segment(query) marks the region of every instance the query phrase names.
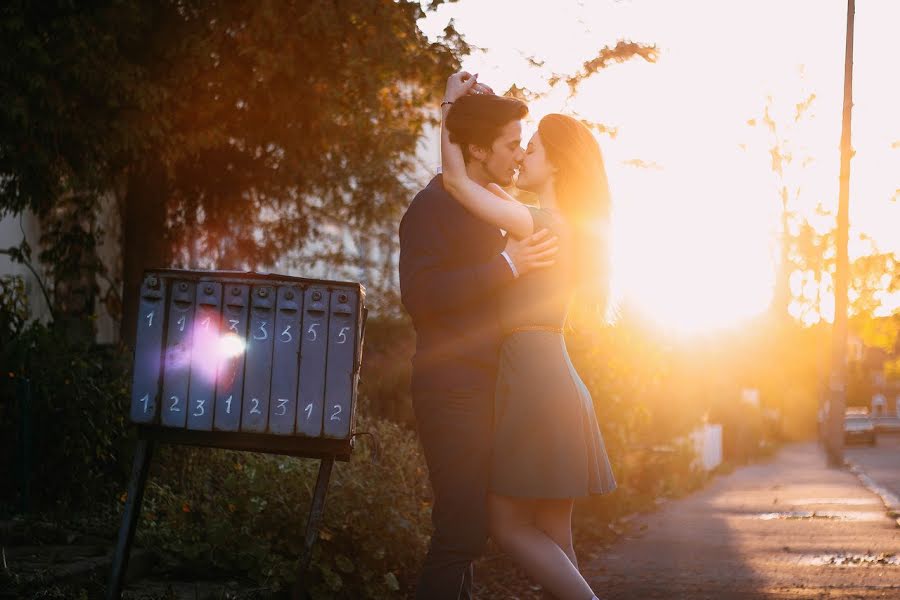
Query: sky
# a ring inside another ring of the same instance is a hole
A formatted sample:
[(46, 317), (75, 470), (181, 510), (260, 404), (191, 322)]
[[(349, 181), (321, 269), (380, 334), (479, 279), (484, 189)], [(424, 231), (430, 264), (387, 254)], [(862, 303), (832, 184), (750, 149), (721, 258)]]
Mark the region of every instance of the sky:
[[(768, 132), (747, 122), (762, 115), (768, 98), (797, 159), (789, 180), (800, 191), (793, 205), (810, 216), (817, 204), (834, 211), (837, 205), (846, 13), (845, 0), (678, 1), (622, 0), (527, 2), (507, 0), (464, 0), (439, 7), (418, 24), (434, 40), (451, 19), (470, 44), (482, 48), (465, 59), (462, 66), (501, 93), (514, 83), (531, 91), (551, 93), (531, 104), (525, 139), (533, 133), (541, 114), (571, 111), (615, 129), (616, 135), (599, 137), (614, 197), (614, 285), (618, 294), (664, 325), (688, 331), (724, 327), (764, 310), (771, 298), (774, 282), (779, 198), (770, 165)], [(871, 252), (873, 243), (859, 240), (860, 233), (872, 238), (879, 251), (900, 251), (900, 110), (900, 78), (891, 74), (896, 55), (895, 35), (900, 19), (900, 1), (859, 0), (855, 25), (852, 140), (856, 153), (851, 166), (851, 258)], [(639, 59), (606, 68), (584, 83), (571, 100), (565, 84), (551, 91), (547, 79), (550, 73), (572, 74), (603, 47), (621, 40), (658, 45), (660, 58), (652, 64)], [(796, 104), (813, 92), (815, 99), (807, 116), (796, 125), (791, 123)], [(900, 307), (900, 297), (884, 298), (884, 312)], [(627, 163), (637, 158), (653, 167), (639, 168)], [(529, 65), (529, 56), (543, 62), (543, 68)], [(435, 163), (439, 161), (435, 144), (428, 144)], [(819, 219), (821, 227), (831, 224), (834, 216)]]

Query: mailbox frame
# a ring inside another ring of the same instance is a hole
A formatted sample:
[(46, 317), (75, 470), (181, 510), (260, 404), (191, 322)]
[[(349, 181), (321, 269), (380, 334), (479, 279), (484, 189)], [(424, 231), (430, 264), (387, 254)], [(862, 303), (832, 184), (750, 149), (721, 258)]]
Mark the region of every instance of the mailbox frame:
[[(157, 443), (200, 446), (321, 459), (307, 525), (296, 590), (301, 590), (323, 513), (327, 487), (334, 461), (349, 461), (355, 438), (357, 387), (362, 358), (367, 313), (365, 288), (358, 283), (243, 271), (215, 271), (160, 268), (145, 270), (142, 276), (139, 301), (141, 307), (146, 296), (165, 308), (170, 306), (175, 282), (189, 282), (195, 291), (204, 283), (220, 283), (220, 315), (225, 315), (226, 289), (232, 285), (245, 285), (251, 294), (246, 301), (247, 322), (242, 325), (245, 340), (250, 334), (252, 292), (260, 286), (269, 286), (277, 292), (280, 286), (290, 286), (299, 289), (302, 301), (308, 288), (326, 289), (329, 295), (346, 293), (354, 295), (357, 330), (354, 337), (353, 366), (350, 376), (349, 431), (345, 437), (325, 437), (324, 425), (317, 437), (299, 431), (295, 421), (294, 433), (258, 432), (216, 430), (214, 414), (211, 430), (162, 425), (161, 415), (164, 402), (162, 396), (165, 379), (165, 363), (170, 311), (165, 309), (165, 319), (161, 324), (160, 356), (150, 356), (150, 365), (158, 365), (156, 404), (148, 403), (154, 409), (150, 419), (135, 412), (136, 400), (132, 389), (129, 416), (138, 433), (127, 497), (106, 595), (107, 599), (119, 599), (154, 448)], [(149, 360), (146, 344), (139, 349), (136, 342), (132, 360)], [(217, 373), (210, 408), (214, 411), (218, 409)], [(160, 289), (147, 296), (147, 283), (154, 276)], [(321, 374), (324, 382), (327, 376), (327, 354), (329, 345), (327, 336), (325, 368)], [(144, 368), (141, 372), (142, 386), (149, 380)], [(302, 366), (302, 343), (298, 347), (298, 361)], [(277, 306), (273, 300), (273, 332)], [(298, 415), (300, 391), (298, 383), (296, 408)], [(241, 360), (244, 371), (247, 361)], [(302, 327), (303, 311), (299, 316)], [(243, 415), (243, 397), (240, 410)]]

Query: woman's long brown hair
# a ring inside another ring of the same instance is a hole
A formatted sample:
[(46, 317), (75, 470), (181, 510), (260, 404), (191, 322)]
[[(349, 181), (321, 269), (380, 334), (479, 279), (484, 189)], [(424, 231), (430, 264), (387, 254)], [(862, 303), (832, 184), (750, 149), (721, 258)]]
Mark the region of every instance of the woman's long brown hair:
[(560, 114), (548, 114), (539, 121), (538, 132), (549, 162), (556, 168), (555, 189), (559, 209), (575, 232), (575, 272), (578, 294), (575, 309), (575, 323), (583, 323), (583, 317), (589, 317), (588, 322), (598, 323), (605, 320), (609, 293), (610, 263), (609, 225), (611, 202), (607, 176), (600, 147), (590, 130), (581, 122), (569, 116)]

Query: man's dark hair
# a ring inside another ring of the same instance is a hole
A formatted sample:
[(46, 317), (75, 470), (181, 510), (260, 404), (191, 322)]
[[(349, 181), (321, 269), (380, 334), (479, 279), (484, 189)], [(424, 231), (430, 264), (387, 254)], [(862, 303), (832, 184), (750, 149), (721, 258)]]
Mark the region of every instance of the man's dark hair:
[(490, 148), (504, 126), (510, 122), (523, 119), (528, 113), (527, 105), (518, 99), (488, 94), (466, 95), (457, 99), (451, 107), (446, 118), (446, 125), (450, 135), (451, 142), (459, 144), (462, 149), (465, 161), (469, 161), (469, 143), (484, 148)]

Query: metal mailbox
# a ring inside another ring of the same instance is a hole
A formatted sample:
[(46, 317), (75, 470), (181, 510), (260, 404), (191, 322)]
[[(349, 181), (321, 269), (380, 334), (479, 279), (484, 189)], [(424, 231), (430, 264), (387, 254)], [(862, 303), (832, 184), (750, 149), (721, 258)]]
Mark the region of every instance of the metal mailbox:
[(195, 282), (181, 280), (173, 282), (168, 307), (168, 313), (163, 315), (167, 323), (167, 334), (164, 348), (163, 395), (161, 421), (163, 425), (174, 427), (185, 427), (186, 421), (191, 355), (192, 337), (195, 307)]
[(158, 419), (159, 394), (161, 372), (161, 360), (164, 337), (163, 333), (167, 282), (151, 275), (144, 279), (140, 292), (136, 342), (135, 347), (133, 381), (130, 416), (134, 423), (155, 423)]
[(318, 438), (322, 433), (322, 423), (324, 412), (324, 401), (325, 379), (324, 374), (326, 370), (329, 292), (325, 286), (310, 286), (305, 293), (302, 327), (302, 341), (301, 354), (304, 358), (300, 364), (299, 397), (296, 430), (298, 434)]
[(244, 378), (245, 353), (240, 351), (246, 336), (249, 311), (249, 285), (229, 282), (225, 287), (225, 295), (221, 321), (219, 326), (223, 341), (224, 350), (218, 364), (216, 380), (216, 400), (213, 430), (234, 432), (240, 430), (241, 401)]
[(194, 320), (195, 325), (192, 334), (192, 356), (188, 397), (187, 429), (211, 431), (214, 413), (217, 361), (208, 359), (218, 346), (220, 337), (222, 283), (218, 282), (206, 282), (199, 284), (196, 293), (196, 308)]
[(299, 286), (278, 286), (274, 332), (271, 387), (269, 403), (269, 433), (284, 435), (293, 435), (298, 399), (298, 381), (300, 358), (300, 323), (303, 300), (303, 294)]
[(327, 364), (325, 382), (325, 418), (323, 422), (323, 436), (334, 438), (344, 438), (348, 436), (354, 421), (355, 412), (352, 405), (355, 397), (358, 375), (356, 364), (355, 336), (354, 331), (358, 309), (358, 300), (357, 296), (344, 290), (334, 290), (331, 294), (328, 333)]
[(359, 283), (319, 280), (270, 274), (163, 269), (146, 272), (142, 287), (135, 349), (131, 420), (144, 427), (219, 435), (203, 440), (206, 445), (234, 447), (225, 434), (253, 434), (233, 437), (243, 446), (285, 448), (284, 442), (274, 442), (274, 437), (298, 442), (330, 441), (322, 448), (341, 450), (335, 454), (346, 459), (354, 432), (356, 396), (366, 309), (364, 288)]

